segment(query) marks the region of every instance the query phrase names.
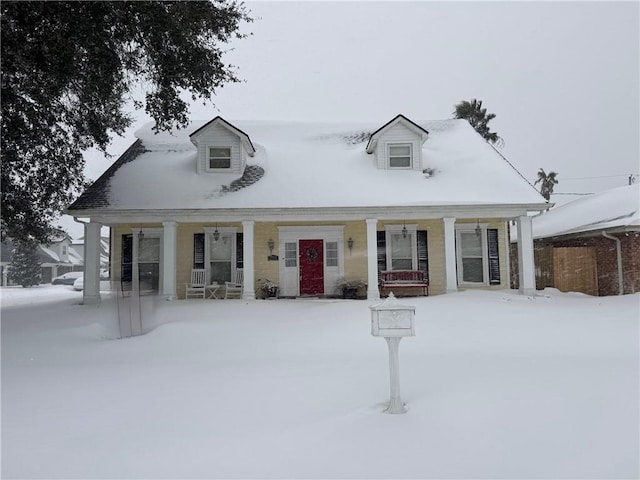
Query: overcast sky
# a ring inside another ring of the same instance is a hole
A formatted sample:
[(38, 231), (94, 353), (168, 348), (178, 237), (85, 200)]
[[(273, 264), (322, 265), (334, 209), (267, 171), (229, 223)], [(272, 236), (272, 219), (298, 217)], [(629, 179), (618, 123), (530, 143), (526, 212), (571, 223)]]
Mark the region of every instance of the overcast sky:
[[(242, 28), (252, 36), (234, 43), (226, 61), (238, 66), (238, 74), (245, 82), (220, 88), (214, 106), (195, 103), (192, 108), (192, 118), (203, 119), (220, 115), (229, 120), (370, 121), (382, 125), (400, 112), (415, 121), (451, 118), (454, 105), (462, 100), (480, 99), (488, 110), (498, 116), (489, 124), (506, 142), (501, 151), (526, 178), (533, 180), (539, 168), (559, 172), (556, 192), (596, 192), (627, 184), (629, 174), (640, 174), (640, 4), (634, 1), (624, 2), (300, 2), (246, 2), (256, 21)], [(90, 154), (87, 172), (93, 179), (112, 163)], [(134, 137), (115, 140), (111, 152), (118, 156)], [(138, 126), (148, 120), (138, 113)]]

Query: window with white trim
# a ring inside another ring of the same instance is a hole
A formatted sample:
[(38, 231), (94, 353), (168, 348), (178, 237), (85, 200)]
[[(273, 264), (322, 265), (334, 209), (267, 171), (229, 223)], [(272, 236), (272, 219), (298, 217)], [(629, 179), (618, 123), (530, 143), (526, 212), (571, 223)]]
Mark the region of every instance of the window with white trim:
[(297, 267), (297, 242), (285, 242), (285, 267)]
[(325, 262), (327, 267), (338, 267), (338, 242), (326, 242), (326, 249)]
[(405, 144), (388, 144), (388, 158), (389, 168), (396, 168), (400, 169), (412, 167), (412, 146), (409, 142)]
[(481, 224), (473, 225), (466, 225), (456, 226), (456, 253), (458, 280), (459, 285), (489, 285), (500, 284), (500, 266), (498, 236), (498, 230), (489, 228), (487, 224)]
[(208, 272), (208, 283), (216, 283), (221, 284), (228, 281), (231, 281), (235, 274), (236, 268), (236, 252), (237, 248), (236, 241), (237, 236), (235, 228), (223, 227), (214, 230), (209, 227), (205, 227), (205, 267)]
[(138, 240), (138, 262), (140, 290), (150, 290), (159, 291), (160, 270), (161, 240), (159, 236), (152, 236), (146, 233), (143, 238)]
[(386, 263), (387, 270), (416, 270), (418, 267), (416, 238), (416, 225), (408, 225), (404, 226), (407, 230), (403, 231), (403, 225), (395, 225), (386, 227), (386, 252), (387, 256)]
[(485, 278), (483, 238), (482, 234), (474, 231), (458, 231), (458, 244), (460, 276), (462, 283), (474, 283), (485, 284)]
[(208, 169), (227, 169), (231, 168), (231, 147), (209, 147), (208, 152), (209, 152), (208, 159)]
[(125, 291), (131, 291), (134, 287), (134, 277), (133, 273), (137, 266), (138, 276), (138, 288), (142, 291), (160, 291), (162, 287), (162, 278), (161, 263), (163, 246), (161, 229), (150, 229), (144, 228), (142, 237), (140, 237), (138, 231), (134, 230), (135, 234), (122, 234), (121, 267), (121, 273), (122, 289)]

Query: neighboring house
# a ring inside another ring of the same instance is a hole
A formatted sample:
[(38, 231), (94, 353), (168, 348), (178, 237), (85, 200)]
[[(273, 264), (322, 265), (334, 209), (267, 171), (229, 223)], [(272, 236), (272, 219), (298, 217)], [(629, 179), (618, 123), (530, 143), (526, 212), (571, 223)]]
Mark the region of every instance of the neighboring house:
[(554, 287), (564, 291), (575, 291), (595, 295), (613, 295), (640, 292), (640, 184), (634, 184), (613, 189), (578, 199), (537, 216), (533, 220), (537, 288)]
[[(55, 277), (71, 271), (83, 271), (83, 258), (72, 245), (71, 237), (63, 236), (56, 239), (49, 244), (38, 246), (38, 255), (42, 265), (42, 276), (41, 283), (49, 283)], [(10, 267), (13, 247), (11, 239), (7, 239), (2, 243), (1, 258), (0, 262), (2, 286), (10, 285), (7, 274)]]
[(219, 116), (208, 122), (195, 122), (179, 132), (154, 134), (150, 124), (135, 133), (139, 139), (65, 212), (85, 220), (85, 303), (99, 302), (98, 277), (98, 243), (101, 226), (111, 227), (111, 279), (134, 283), (134, 288), (156, 291), (167, 298), (182, 298), (193, 268), (206, 268), (207, 283), (231, 281), (240, 268), (244, 273), (243, 298), (255, 298), (264, 278), (279, 284), (279, 296), (333, 295), (341, 278), (365, 282), (367, 299), (379, 299), (378, 280), (380, 270), (422, 270), (430, 282), (430, 293), (437, 294), (465, 288), (508, 289), (509, 275), (507, 222), (515, 220), (520, 232), (522, 292), (532, 293), (535, 289), (530, 215), (550, 207), (535, 189), (463, 119), (415, 123), (400, 114), (387, 123), (356, 125), (256, 122), (229, 123)]

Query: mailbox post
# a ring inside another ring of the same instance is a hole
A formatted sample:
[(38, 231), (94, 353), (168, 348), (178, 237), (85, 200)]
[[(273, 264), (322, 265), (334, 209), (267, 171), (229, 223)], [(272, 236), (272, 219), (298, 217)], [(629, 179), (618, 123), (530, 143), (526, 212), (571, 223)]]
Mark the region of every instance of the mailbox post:
[(406, 409), (401, 399), (399, 379), (399, 344), (401, 339), (406, 336), (415, 336), (415, 307), (400, 304), (391, 292), (389, 296), (383, 303), (371, 306), (372, 336), (384, 337), (388, 345), (389, 353), (390, 379), (390, 401), (386, 412), (393, 414), (405, 413)]

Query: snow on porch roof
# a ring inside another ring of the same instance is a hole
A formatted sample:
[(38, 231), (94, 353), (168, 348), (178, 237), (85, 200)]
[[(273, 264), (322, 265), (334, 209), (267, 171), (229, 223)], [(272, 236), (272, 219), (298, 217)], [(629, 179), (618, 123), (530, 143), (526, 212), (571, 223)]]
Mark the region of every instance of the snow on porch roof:
[(625, 227), (632, 227), (636, 230), (640, 230), (640, 183), (634, 185), (619, 187), (578, 199), (563, 205), (537, 216), (533, 220), (533, 232), (534, 238), (543, 238), (564, 235)]
[(413, 170), (382, 170), (377, 168), (374, 156), (366, 153), (366, 145), (372, 133), (379, 129), (381, 124), (329, 124), (258, 122), (231, 122), (234, 127), (251, 136), (256, 152), (248, 161), (248, 166), (264, 170), (264, 176), (244, 188), (228, 188), (239, 178), (230, 174), (196, 173), (196, 149), (188, 136), (210, 121), (195, 121), (184, 130), (155, 134), (152, 130), (153, 124), (147, 124), (135, 133), (138, 138), (134, 156), (130, 148), (95, 184), (97, 201), (93, 201), (91, 187), (69, 208), (71, 212), (84, 209), (101, 210), (147, 209), (305, 208), (470, 205), (491, 204), (544, 204), (544, 199), (515, 169), (464, 120), (443, 120), (417, 123), (430, 134), (422, 149), (423, 166), (429, 173)]

